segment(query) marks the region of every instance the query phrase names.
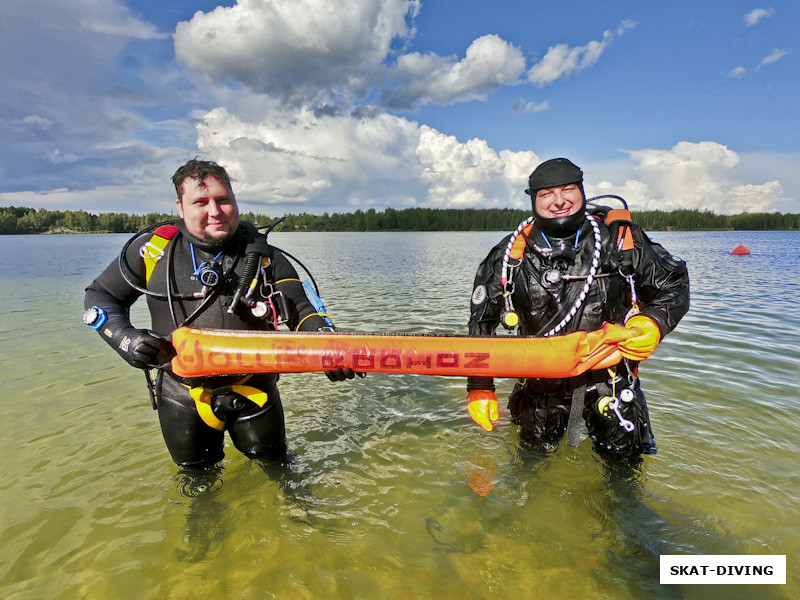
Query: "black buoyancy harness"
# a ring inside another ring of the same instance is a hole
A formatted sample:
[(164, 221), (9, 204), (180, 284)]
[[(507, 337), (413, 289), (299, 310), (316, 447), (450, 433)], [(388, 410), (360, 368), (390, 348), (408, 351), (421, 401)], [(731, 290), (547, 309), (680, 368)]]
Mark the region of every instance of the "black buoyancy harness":
[[(241, 223), (242, 248), (225, 274), (214, 260), (194, 265), (193, 279), (197, 279), (203, 286), (201, 293), (191, 295), (192, 299), (204, 298), (202, 304), (179, 325), (186, 325), (211, 304), (216, 292), (215, 288), (226, 276), (233, 272), (240, 257), (244, 256), (244, 263), (239, 281), (227, 310), (231, 314), (239, 303), (249, 306), (255, 317), (272, 318), (277, 329), (278, 313), (288, 314), (288, 308), (284, 308), (282, 302), (273, 302), (273, 298), (285, 300), (281, 294), (274, 291), (272, 267), (273, 249), (250, 223)], [(183, 382), (195, 404), (200, 418), (214, 430), (224, 431), (226, 424), (214, 411), (213, 407), (218, 396), (226, 395), (246, 399), (261, 407), (269, 400), (265, 391), (244, 384), (251, 376), (249, 375), (229, 385), (214, 389)], [(179, 326), (172, 309), (173, 296), (169, 288), (173, 243), (181, 233), (181, 228), (174, 224), (170, 223), (156, 226), (149, 238), (140, 248), (139, 253), (144, 263), (146, 284), (150, 281), (156, 265), (163, 257), (167, 256), (167, 292), (165, 296), (170, 308), (176, 328)], [(157, 399), (160, 395), (163, 372), (160, 368), (154, 383), (149, 372), (145, 373), (153, 407), (157, 409)], [(260, 281), (269, 291), (262, 301), (252, 301), (251, 296)], [(148, 290), (148, 294), (157, 294)]]

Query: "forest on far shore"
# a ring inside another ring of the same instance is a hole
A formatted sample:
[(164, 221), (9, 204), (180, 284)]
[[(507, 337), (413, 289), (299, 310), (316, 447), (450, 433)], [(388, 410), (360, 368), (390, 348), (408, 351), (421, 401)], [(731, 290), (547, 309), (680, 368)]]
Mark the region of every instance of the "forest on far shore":
[[(286, 220), (276, 227), (274, 231), (339, 231), (344, 232), (367, 231), (511, 231), (531, 214), (529, 210), (503, 209), (447, 209), (413, 208), (399, 209), (388, 208), (380, 211), (372, 210), (316, 215), (305, 213), (286, 215)], [(160, 222), (177, 219), (175, 215), (153, 213), (141, 215), (114, 212), (95, 214), (84, 211), (56, 211), (11, 206), (0, 208), (0, 234), (83, 233), (133, 233)], [(759, 230), (800, 230), (800, 213), (746, 213), (735, 215), (718, 215), (710, 211), (688, 210), (668, 211), (632, 211), (632, 220), (648, 231)], [(262, 226), (272, 223), (277, 217), (243, 212), (242, 218)]]

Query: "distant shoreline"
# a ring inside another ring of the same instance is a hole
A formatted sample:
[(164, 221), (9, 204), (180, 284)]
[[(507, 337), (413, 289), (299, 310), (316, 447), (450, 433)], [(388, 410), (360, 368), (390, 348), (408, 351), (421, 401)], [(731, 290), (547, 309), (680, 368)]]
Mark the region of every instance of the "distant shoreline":
[[(344, 230), (336, 230), (328, 229), (324, 230), (304, 229), (276, 229), (275, 233), (409, 233), (414, 232), (447, 233), (457, 231), (452, 229), (396, 229)], [(0, 232), (0, 235), (86, 235), (109, 234), (127, 234), (134, 235), (137, 231), (111, 231), (107, 230), (87, 231), (70, 230), (65, 228), (56, 228), (58, 229), (39, 232), (23, 233), (6, 233)], [(680, 229), (674, 228), (661, 229), (657, 228), (645, 228), (647, 232), (732, 232), (736, 231), (741, 232), (749, 231), (753, 232), (760, 231), (768, 232), (781, 231), (793, 231), (800, 232), (800, 229), (789, 229), (781, 228), (769, 229), (765, 228), (755, 229), (709, 228)], [(482, 229), (458, 230), (465, 232), (488, 232), (503, 233), (510, 232), (512, 228), (506, 229)]]
[[(388, 208), (381, 211), (372, 210), (316, 215), (306, 213), (285, 215), (285, 220), (275, 228), (276, 232), (338, 232), (481, 231), (505, 232), (515, 230), (518, 224), (530, 216), (530, 210), (509, 209), (448, 209), (408, 208), (399, 210)], [(12, 206), (0, 208), (0, 234), (70, 234), (93, 233), (134, 233), (163, 222), (177, 220), (174, 214), (154, 213), (139, 215), (120, 213), (107, 213), (93, 214), (86, 211), (53, 211)], [(632, 211), (632, 220), (647, 231), (800, 231), (800, 214), (762, 213), (747, 213), (735, 215), (719, 215), (706, 211), (681, 209), (669, 212), (657, 211)], [(276, 217), (251, 213), (242, 213), (243, 220), (265, 225), (274, 222)]]

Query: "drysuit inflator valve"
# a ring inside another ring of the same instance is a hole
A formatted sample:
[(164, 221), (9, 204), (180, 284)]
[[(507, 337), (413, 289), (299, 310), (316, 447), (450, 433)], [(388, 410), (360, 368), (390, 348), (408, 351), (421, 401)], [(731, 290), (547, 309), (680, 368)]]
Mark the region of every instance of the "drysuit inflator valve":
[(84, 324), (88, 325), (97, 331), (105, 324), (108, 319), (108, 316), (105, 310), (97, 306), (93, 306), (86, 310), (83, 316), (83, 320)]

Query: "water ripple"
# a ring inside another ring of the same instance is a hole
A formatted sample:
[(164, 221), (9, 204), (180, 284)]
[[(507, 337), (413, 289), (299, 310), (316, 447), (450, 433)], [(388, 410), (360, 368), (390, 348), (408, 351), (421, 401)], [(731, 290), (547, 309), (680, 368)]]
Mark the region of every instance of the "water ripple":
[[(482, 432), (466, 415), (464, 379), (383, 375), (333, 385), (322, 374), (280, 377), (291, 459), (281, 465), (247, 460), (229, 445), (218, 471), (188, 474), (170, 463), (139, 372), (130, 369), (80, 322), (83, 288), (94, 273), (98, 256), (110, 262), (126, 236), (75, 236), (62, 240), (59, 255), (78, 257), (66, 267), (37, 258), (37, 236), (0, 241), (0, 255), (10, 259), (24, 251), (27, 263), (44, 265), (41, 273), (5, 279), (0, 291), (0, 362), (5, 394), (0, 410), (10, 432), (2, 437), (4, 518), (0, 523), (0, 594), (11, 599), (142, 597), (408, 598), (455, 597), (473, 598), (574, 596), (607, 598), (676, 597), (657, 582), (660, 554), (799, 554), (796, 530), (800, 495), (797, 373), (800, 348), (793, 318), (800, 285), (792, 276), (800, 249), (798, 234), (704, 234), (658, 233), (653, 237), (688, 261), (692, 280), (692, 310), (640, 370), (660, 451), (637, 465), (611, 465), (594, 454), (586, 435), (576, 449), (561, 444), (543, 452), (522, 444), (503, 404), (514, 382), (497, 380), (502, 415), (493, 433)], [(465, 333), (474, 268), (501, 234), (276, 234), (273, 241), (304, 260), (318, 278), (323, 297), (341, 329), (413, 333)], [(758, 597), (796, 597), (800, 584), (798, 568), (789, 564), (789, 583), (778, 591), (758, 588)], [(740, 261), (728, 252), (742, 242), (754, 252)], [(59, 241), (47, 235), (45, 252)], [(147, 320), (141, 307), (133, 318)]]

